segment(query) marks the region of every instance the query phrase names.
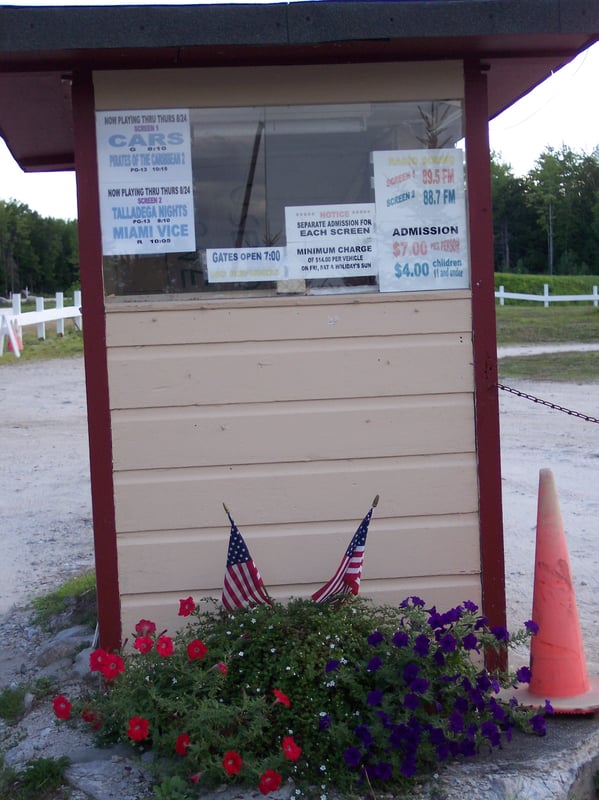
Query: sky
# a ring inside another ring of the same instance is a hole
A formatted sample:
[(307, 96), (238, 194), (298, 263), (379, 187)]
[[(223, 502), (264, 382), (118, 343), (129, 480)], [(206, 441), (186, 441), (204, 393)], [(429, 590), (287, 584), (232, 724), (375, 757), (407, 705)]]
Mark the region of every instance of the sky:
[[(490, 145), (504, 163), (510, 164), (515, 175), (524, 175), (533, 167), (537, 158), (548, 146), (558, 149), (565, 145), (577, 153), (591, 153), (599, 144), (599, 104), (594, 102), (599, 74), (599, 42), (552, 76), (499, 116), (489, 124)], [(16, 200), (27, 205), (42, 216), (75, 219), (77, 215), (74, 172), (25, 174), (12, 158), (3, 140), (0, 137), (0, 200)], [(26, 3), (13, 0), (9, 4), (0, 1), (0, 5), (23, 5), (32, 6), (55, 5), (69, 6), (84, 5), (122, 5), (122, 0), (105, 0), (101, 2), (70, 0), (30, 0)], [(178, 5), (198, 3), (203, 0), (159, 0), (161, 5)], [(247, 2), (247, 0), (227, 0), (227, 2)], [(257, 3), (273, 0), (253, 0)]]

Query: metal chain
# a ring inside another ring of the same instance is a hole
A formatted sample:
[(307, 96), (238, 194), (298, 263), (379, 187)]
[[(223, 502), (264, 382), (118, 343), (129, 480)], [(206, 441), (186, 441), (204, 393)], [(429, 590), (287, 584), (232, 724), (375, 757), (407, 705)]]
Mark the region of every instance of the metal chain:
[(599, 423), (599, 419), (564, 407), (559, 405), (539, 398), (521, 391), (501, 384), (497, 384), (498, 388), (500, 389), (548, 407), (552, 409), (560, 411), (572, 416), (580, 418), (588, 422)]

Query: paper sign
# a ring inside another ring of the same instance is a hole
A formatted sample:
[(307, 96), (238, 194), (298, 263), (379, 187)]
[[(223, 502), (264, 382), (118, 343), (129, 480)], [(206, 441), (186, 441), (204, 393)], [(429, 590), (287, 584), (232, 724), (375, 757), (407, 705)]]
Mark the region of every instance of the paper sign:
[(196, 251), (189, 112), (185, 109), (128, 110), (96, 112), (96, 124), (103, 254), (110, 255), (179, 252)]
[(288, 266), (290, 279), (350, 277), (376, 275), (374, 223), (374, 205), (366, 203), (318, 206), (289, 207), (285, 209)]
[(209, 282), (241, 282), (264, 281), (278, 281), (287, 279), (286, 256), (286, 249), (281, 247), (261, 248), (237, 248), (207, 249), (206, 256)]
[(463, 152), (457, 149), (384, 151), (373, 152), (374, 182), (375, 187), (377, 250), (380, 291), (409, 291), (468, 288), (470, 279), (468, 248), (468, 237), (463, 168)]

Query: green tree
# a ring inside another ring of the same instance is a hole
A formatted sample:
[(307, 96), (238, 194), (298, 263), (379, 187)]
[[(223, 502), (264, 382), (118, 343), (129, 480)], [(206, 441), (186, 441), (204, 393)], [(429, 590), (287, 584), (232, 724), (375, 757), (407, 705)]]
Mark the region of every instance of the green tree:
[(538, 255), (539, 247), (543, 235), (536, 218), (535, 212), (527, 202), (526, 195), (526, 179), (514, 176), (511, 165), (501, 162), (497, 154), (493, 153), (491, 161), (491, 177), (493, 208), (494, 238), (495, 270), (503, 272), (518, 271), (537, 272), (540, 266)]

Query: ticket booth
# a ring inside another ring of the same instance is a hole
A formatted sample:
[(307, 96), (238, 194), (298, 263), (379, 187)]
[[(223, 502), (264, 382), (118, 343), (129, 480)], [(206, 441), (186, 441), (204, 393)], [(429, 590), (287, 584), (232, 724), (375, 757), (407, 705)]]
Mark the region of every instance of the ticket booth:
[[(230, 528), (222, 504), (230, 507), (273, 598), (309, 595), (330, 577), (374, 494), (381, 495), (368, 539), (360, 592), (379, 603), (395, 603), (412, 594), (442, 608), (473, 599), (495, 624), (505, 624), (505, 605), (488, 135), (487, 121), (593, 41), (598, 11), (589, 1), (585, 17), (563, 1), (559, 18), (546, 9), (529, 20), (528, 3), (328, 2), (244, 6), (0, 9), (16, 37), (4, 40), (11, 71), (0, 74), (1, 124), (8, 142), (24, 169), (76, 168), (96, 561), (101, 639), (105, 646), (116, 646), (141, 616), (173, 630), (180, 597), (220, 596)], [(42, 93), (53, 141), (34, 133)], [(19, 108), (4, 103), (20, 94)]]

